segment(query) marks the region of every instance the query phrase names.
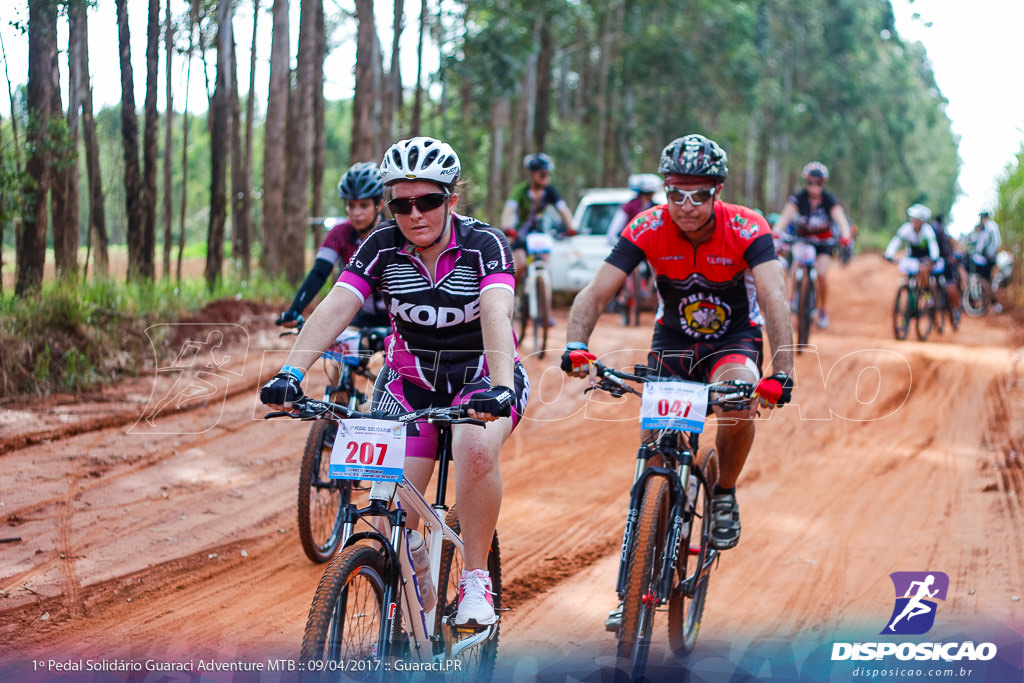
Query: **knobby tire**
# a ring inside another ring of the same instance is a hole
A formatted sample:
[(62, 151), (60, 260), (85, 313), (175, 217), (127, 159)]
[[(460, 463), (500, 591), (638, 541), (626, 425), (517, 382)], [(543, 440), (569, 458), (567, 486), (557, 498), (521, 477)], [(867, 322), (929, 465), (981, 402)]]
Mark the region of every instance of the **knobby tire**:
[(550, 314), (548, 292), (548, 279), (546, 274), (538, 274), (535, 284), (535, 294), (537, 298), (537, 307), (538, 313), (537, 318), (533, 321), (534, 333), (534, 352), (537, 358), (543, 358), (546, 350), (550, 321)]
[(641, 503), (625, 586), (621, 626), (618, 633), (617, 654), (620, 671), (628, 671), (630, 680), (639, 680), (644, 674), (653, 632), (659, 570), (665, 551), (665, 542), (669, 525), (669, 484), (663, 476), (652, 476), (647, 480)]
[[(711, 528), (711, 492), (718, 475), (718, 455), (715, 449), (709, 447), (701, 451), (695, 464), (702, 467), (706, 486), (699, 479), (694, 504), (687, 503), (693, 513), (689, 534), (681, 539), (677, 565), (677, 581), (668, 603), (668, 632), (670, 649), (678, 656), (686, 656), (692, 651), (698, 637), (708, 589), (709, 575), (705, 576), (697, 582), (692, 597), (682, 593), (678, 584), (685, 580), (689, 574), (700, 570), (700, 564), (707, 553)], [(699, 552), (691, 553), (689, 548), (696, 548)]]
[(912, 316), (911, 314), (910, 287), (906, 284), (902, 284), (897, 291), (893, 309), (893, 327), (894, 335), (897, 340), (905, 340), (907, 337)]
[(304, 552), (310, 560), (316, 563), (325, 563), (337, 552), (341, 536), (341, 511), (351, 498), (352, 482), (347, 480), (330, 480), (329, 475), (331, 447), (327, 445), (328, 436), (336, 432), (337, 424), (326, 420), (316, 420), (307, 439), (300, 470), (297, 511), (299, 535)]
[(919, 341), (926, 341), (929, 336), (934, 324), (934, 320), (936, 313), (936, 305), (928, 290), (924, 290), (927, 296), (923, 296), (921, 291), (918, 292), (918, 305), (915, 322), (915, 330), (916, 336)]
[[(354, 545), (343, 550), (329, 565), (319, 583), (307, 620), (301, 648), (301, 661), (329, 661), (345, 664), (356, 661), (378, 660), (391, 653), (385, 651), (386, 643), (380, 643), (380, 628), (384, 615), (383, 597), (386, 572), (385, 560), (379, 549), (365, 545)], [(335, 680), (339, 672), (332, 667), (324, 667), (325, 680)], [(401, 610), (396, 610), (395, 633), (401, 632)], [(359, 672), (358, 680), (370, 680), (365, 672)], [(384, 678), (384, 667), (380, 667), (375, 678)]]
[(814, 314), (812, 301), (814, 282), (811, 277), (808, 270), (804, 270), (803, 276), (799, 284), (798, 310), (798, 334), (797, 341), (798, 345), (797, 349), (799, 353), (809, 342), (810, 331), (813, 321)]
[[(437, 593), (437, 607), (435, 611), (435, 633), (441, 633), (442, 619), (447, 616), (454, 617), (458, 609), (459, 583), (464, 565), (462, 556), (455, 552), (455, 547), (450, 541), (444, 540), (442, 547)], [(498, 647), (499, 628), (488, 641), (464, 651), (458, 658), (462, 663), (461, 668), (450, 672), (454, 677), (447, 680), (488, 681), (492, 677), (495, 666)], [(497, 533), (494, 533), (486, 565), (492, 581), (493, 603), (496, 613), (501, 606), (501, 571), (500, 550)], [(457, 514), (457, 510), (454, 505), (447, 513), (445, 523), (457, 533), (462, 533)]]
[(963, 297), (963, 308), (965, 313), (970, 316), (977, 318), (986, 315), (992, 303), (992, 297), (991, 284), (979, 275), (973, 274), (968, 277), (967, 285), (964, 290)]

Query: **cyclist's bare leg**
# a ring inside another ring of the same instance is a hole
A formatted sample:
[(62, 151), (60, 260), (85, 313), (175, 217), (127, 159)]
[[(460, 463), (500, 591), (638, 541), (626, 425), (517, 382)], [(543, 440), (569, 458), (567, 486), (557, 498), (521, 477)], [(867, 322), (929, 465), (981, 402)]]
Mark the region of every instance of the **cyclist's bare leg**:
[(453, 452), (456, 486), (456, 501), (464, 546), (464, 566), (466, 570), (486, 569), (488, 552), (496, 526), (502, 498), (503, 486), (499, 463), (501, 446), (512, 430), (512, 418), (501, 418), (487, 424), (486, 428), (474, 425), (454, 425), (453, 430)]
[[(716, 444), (719, 455), (719, 472), (718, 485), (723, 488), (734, 488), (744, 465), (755, 435), (755, 426), (748, 409), (736, 411), (725, 411), (715, 407), (715, 412), (718, 417)], [(755, 384), (760, 378), (752, 364), (730, 363), (722, 363), (712, 372), (711, 383), (734, 380)]]

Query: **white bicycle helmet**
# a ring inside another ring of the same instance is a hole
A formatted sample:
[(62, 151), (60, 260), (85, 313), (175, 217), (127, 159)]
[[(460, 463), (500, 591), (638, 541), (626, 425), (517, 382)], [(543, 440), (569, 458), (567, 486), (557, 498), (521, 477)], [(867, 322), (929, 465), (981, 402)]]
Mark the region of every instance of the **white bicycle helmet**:
[(816, 178), (822, 179), (827, 181), (829, 178), (829, 170), (822, 162), (812, 161), (805, 165), (802, 170), (802, 175), (805, 179)]
[(645, 174), (631, 174), (628, 179), (628, 187), (633, 191), (639, 193), (656, 193), (662, 186), (662, 180), (658, 175), (649, 173)]
[(380, 168), (383, 183), (387, 185), (403, 180), (428, 180), (450, 187), (458, 181), (461, 169), (459, 157), (449, 144), (433, 138), (422, 136), (397, 142), (388, 149), (383, 158)]
[(931, 211), (927, 206), (918, 203), (911, 206), (907, 209), (907, 216), (912, 219), (923, 221), (929, 220), (931, 216)]

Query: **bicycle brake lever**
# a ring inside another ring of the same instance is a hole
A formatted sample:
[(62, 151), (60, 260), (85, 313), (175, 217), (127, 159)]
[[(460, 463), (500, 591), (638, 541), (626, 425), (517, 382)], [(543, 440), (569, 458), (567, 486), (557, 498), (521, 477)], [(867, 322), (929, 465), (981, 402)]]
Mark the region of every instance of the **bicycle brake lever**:
[(265, 414), (264, 419), (268, 419), (280, 417), (288, 417), (295, 418), (300, 417), (293, 413), (286, 411), (275, 411)]

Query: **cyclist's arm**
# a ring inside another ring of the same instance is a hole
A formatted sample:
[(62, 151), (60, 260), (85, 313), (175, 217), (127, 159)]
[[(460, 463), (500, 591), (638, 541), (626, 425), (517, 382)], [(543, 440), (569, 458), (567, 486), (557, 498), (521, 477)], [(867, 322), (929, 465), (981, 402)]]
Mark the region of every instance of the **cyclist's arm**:
[(336, 285), (312, 313), (302, 329), (284, 365), (298, 368), (305, 373), (338, 336), (350, 323), (362, 305), (362, 301), (356, 293), (347, 287)]
[(929, 252), (929, 256), (932, 262), (938, 262), (940, 255), (940, 251), (937, 239), (933, 230), (932, 234), (926, 238)]
[(334, 268), (335, 263), (327, 259), (318, 257), (299, 289), (288, 312), (293, 312), (297, 315), (301, 315), (309, 304), (321, 289)]
[(772, 370), (776, 373), (780, 372), (793, 375), (793, 345), (792, 318), (785, 294), (785, 281), (781, 266), (777, 260), (773, 259), (753, 267), (751, 271), (759, 303), (765, 318), (765, 325), (770, 347), (773, 353)]
[(844, 239), (851, 239), (851, 231), (848, 219), (841, 205), (836, 204), (831, 208), (830, 216), (834, 224), (838, 226), (840, 230), (840, 236)]
[(569, 316), (567, 328), (567, 342), (580, 342), (587, 343), (599, 317), (624, 283), (628, 274), (619, 268), (606, 262), (602, 262), (595, 276), (575, 298)]
[(780, 236), (785, 233), (786, 228), (795, 216), (798, 208), (790, 202), (787, 202), (780, 214), (778, 219), (772, 227), (772, 231), (776, 236)]
[(556, 205), (557, 211), (562, 219), (565, 229), (568, 233), (575, 234), (576, 230), (576, 226), (574, 225), (573, 216), (564, 200), (560, 200)]
[(514, 342), (511, 323), (514, 304), (514, 294), (510, 288), (496, 286), (485, 289), (480, 296), (480, 317), (485, 357), (492, 384), (510, 387), (514, 386)]
[(890, 260), (894, 258), (902, 243), (902, 239), (898, 232), (896, 233), (890, 241), (885, 251), (885, 258)]
[(508, 199), (503, 208), (500, 225), (503, 232), (508, 232), (516, 227), (516, 217), (518, 206), (514, 200)]

